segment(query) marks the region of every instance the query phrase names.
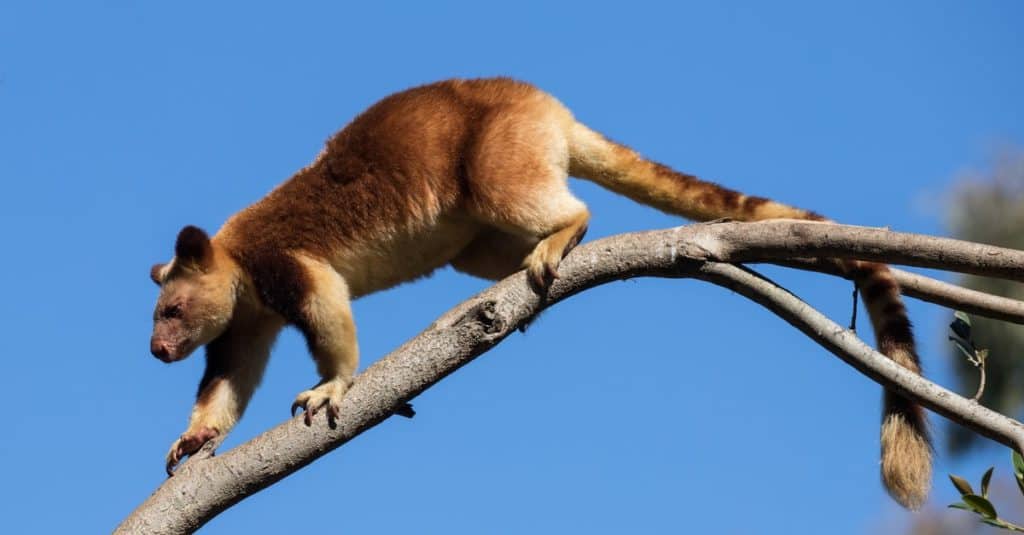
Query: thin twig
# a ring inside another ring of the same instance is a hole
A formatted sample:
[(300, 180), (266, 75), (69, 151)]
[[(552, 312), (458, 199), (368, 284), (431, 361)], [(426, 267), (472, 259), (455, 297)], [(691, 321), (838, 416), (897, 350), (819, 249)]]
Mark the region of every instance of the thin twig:
[(973, 401), (980, 402), (982, 396), (986, 385), (986, 369), (984, 360), (982, 360), (977, 367), (978, 367), (979, 371), (979, 385), (976, 393), (973, 398)]
[(852, 299), (852, 314), (849, 327), (849, 331), (856, 333), (856, 328), (858, 307), (859, 287), (855, 281), (853, 284)]

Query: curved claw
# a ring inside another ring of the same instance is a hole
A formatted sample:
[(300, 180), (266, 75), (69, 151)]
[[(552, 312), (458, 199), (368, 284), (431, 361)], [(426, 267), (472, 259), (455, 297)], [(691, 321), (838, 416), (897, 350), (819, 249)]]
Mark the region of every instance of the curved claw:
[(298, 395), (292, 405), (292, 413), (294, 417), (297, 408), (305, 409), (304, 422), (307, 426), (311, 426), (315, 417), (322, 409), (326, 412), (328, 425), (333, 426), (334, 422), (340, 415), (340, 406), (342, 398), (352, 382), (350, 378), (337, 377), (333, 379), (323, 381), (312, 389), (303, 392)]
[(180, 438), (174, 442), (169, 452), (166, 460), (165, 469), (169, 477), (173, 476), (176, 468), (179, 464), (183, 457), (182, 446), (182, 439)]
[(538, 289), (544, 289), (548, 286), (545, 283), (543, 274), (539, 271), (530, 270), (529, 274), (532, 284)]
[(180, 460), (177, 453), (177, 447), (169, 457), (166, 462), (165, 469), (168, 477), (173, 477), (177, 466)]
[(216, 429), (204, 426), (200, 426), (191, 429), (181, 436), (172, 444), (171, 448), (166, 457), (165, 470), (169, 476), (173, 476), (177, 467), (186, 456), (191, 456), (220, 434)]
[(337, 429), (337, 421), (340, 417), (340, 409), (338, 406), (331, 403), (328, 403), (326, 411), (327, 413), (327, 421), (329, 429)]
[(544, 264), (546, 273), (551, 280), (557, 279), (560, 277), (558, 273), (557, 268), (554, 264), (546, 263)]

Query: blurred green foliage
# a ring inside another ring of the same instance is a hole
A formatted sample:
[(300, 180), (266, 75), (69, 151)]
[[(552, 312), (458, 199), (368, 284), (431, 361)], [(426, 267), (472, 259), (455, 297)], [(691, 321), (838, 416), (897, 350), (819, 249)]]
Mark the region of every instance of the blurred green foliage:
[[(1024, 250), (1024, 149), (1003, 150), (988, 170), (965, 173), (952, 192), (949, 205), (948, 222), (951, 236), (966, 240)], [(972, 315), (973, 338), (982, 346), (990, 350), (986, 364), (987, 382), (981, 403), (1002, 413), (1019, 418), (1024, 414), (1024, 326)], [(957, 283), (969, 288), (1024, 301), (1024, 285), (1015, 282), (965, 275)], [(969, 397), (977, 389), (979, 371), (961, 355), (959, 349), (954, 346), (950, 350), (957, 381), (955, 390)], [(977, 434), (956, 424), (949, 423), (947, 444), (952, 454), (961, 454), (982, 440)]]

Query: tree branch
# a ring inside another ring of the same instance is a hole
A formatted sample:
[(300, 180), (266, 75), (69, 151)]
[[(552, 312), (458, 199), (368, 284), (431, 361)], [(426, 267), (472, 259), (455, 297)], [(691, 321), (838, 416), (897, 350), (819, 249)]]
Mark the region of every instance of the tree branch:
[(749, 271), (721, 261), (760, 262), (819, 256), (851, 257), (938, 267), (1021, 280), (1024, 253), (965, 242), (858, 227), (788, 221), (778, 222), (702, 224), (660, 231), (618, 235), (579, 246), (562, 263), (558, 277), (543, 298), (533, 291), (522, 273), (509, 277), (444, 314), (425, 331), (367, 369), (345, 397), (335, 428), (329, 428), (320, 416), (307, 428), (298, 416), (225, 453), (211, 459), (212, 444), (187, 461), (118, 527), (117, 533), (190, 533), (235, 503), (294, 472), (389, 417), (402, 404), (494, 346), (547, 307), (577, 293), (607, 282), (640, 276), (694, 277), (727, 287), (762, 304), (875, 381), (990, 438), (1019, 450), (1024, 442), (1024, 426), (903, 369), (783, 289)]
[(1006, 279), (1020, 282), (1024, 281), (1024, 251), (1020, 251), (960, 240), (916, 234), (895, 232), (885, 229), (818, 222), (772, 220), (752, 224), (724, 223), (698, 226), (704, 228), (709, 243), (703, 245), (720, 260), (732, 262), (757, 262), (776, 259), (809, 258), (851, 258), (945, 270)]
[(855, 333), (836, 324), (789, 292), (766, 279), (734, 265), (708, 262), (696, 277), (731, 289), (766, 307), (843, 360), (876, 382), (913, 400), (928, 408), (989, 438), (1019, 451), (1024, 447), (1024, 425), (1016, 421), (922, 378), (874, 350), (857, 337)]
[[(1024, 325), (1024, 302), (1017, 300), (974, 290), (938, 280), (919, 274), (898, 269), (890, 268), (900, 287), (901, 293), (906, 296), (941, 305), (948, 308), (962, 310), (968, 313)], [(779, 260), (771, 262), (780, 265), (829, 274), (850, 280), (850, 276), (844, 272), (833, 262), (803, 259)]]

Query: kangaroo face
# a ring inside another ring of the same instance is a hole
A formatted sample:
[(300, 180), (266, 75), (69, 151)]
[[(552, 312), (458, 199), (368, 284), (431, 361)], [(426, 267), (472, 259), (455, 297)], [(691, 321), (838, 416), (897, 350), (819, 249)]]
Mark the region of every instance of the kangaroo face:
[(234, 264), (225, 254), (217, 251), (207, 235), (199, 228), (188, 226), (180, 231), (175, 248), (175, 258), (169, 263), (152, 266), (151, 277), (161, 288), (154, 312), (154, 325), (151, 341), (151, 353), (164, 362), (174, 362), (185, 358), (197, 348), (212, 341), (222, 334), (230, 322), (236, 302), (236, 270)]

